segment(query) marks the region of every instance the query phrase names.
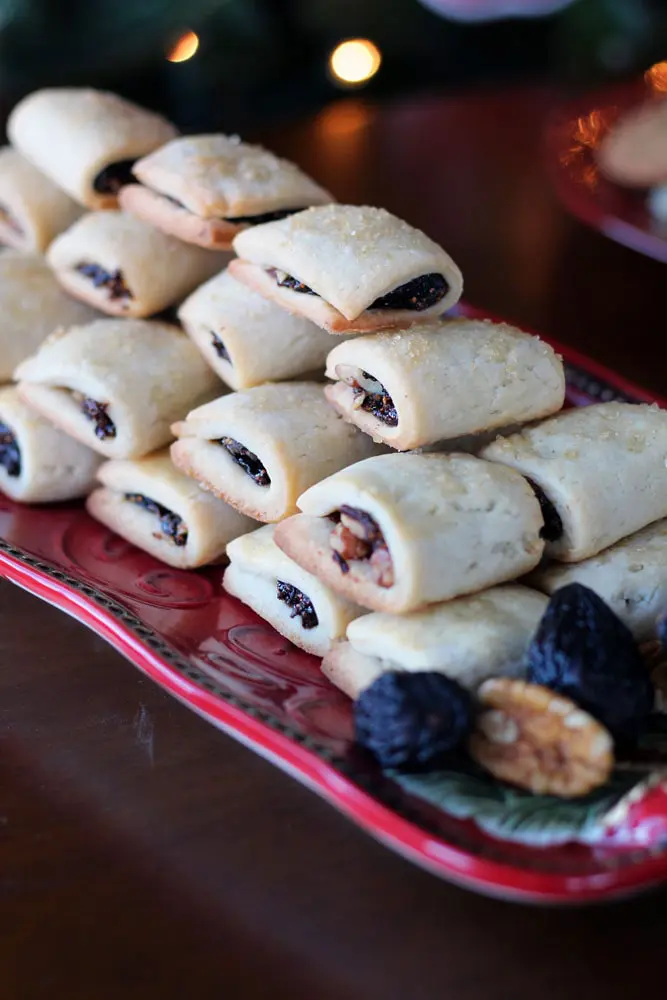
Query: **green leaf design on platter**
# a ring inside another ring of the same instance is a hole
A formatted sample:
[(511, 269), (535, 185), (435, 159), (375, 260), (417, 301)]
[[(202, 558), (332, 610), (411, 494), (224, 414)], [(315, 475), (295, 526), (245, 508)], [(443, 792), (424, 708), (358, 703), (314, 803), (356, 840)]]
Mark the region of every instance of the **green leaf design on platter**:
[(441, 770), (423, 774), (408, 774), (392, 771), (388, 775), (407, 792), (459, 819), (471, 819), (486, 833), (505, 840), (538, 846), (558, 845), (571, 841), (593, 841), (600, 835), (600, 822), (606, 814), (640, 779), (636, 773), (616, 772), (604, 787), (583, 798), (570, 800), (544, 795), (536, 795), (506, 786), (479, 772)]

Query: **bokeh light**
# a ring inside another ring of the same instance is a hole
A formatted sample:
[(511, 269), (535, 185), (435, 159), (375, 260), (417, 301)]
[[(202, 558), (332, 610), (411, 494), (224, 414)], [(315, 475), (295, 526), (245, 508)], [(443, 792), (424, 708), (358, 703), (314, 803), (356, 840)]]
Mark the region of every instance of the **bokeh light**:
[(329, 59), (329, 72), (336, 83), (351, 87), (363, 85), (376, 74), (380, 66), (382, 59), (381, 53), (375, 44), (367, 39), (357, 38), (341, 42), (332, 52)]
[(645, 73), (645, 77), (646, 81), (653, 90), (658, 93), (667, 93), (667, 62), (663, 61), (655, 64)]
[(193, 31), (187, 30), (176, 42), (166, 55), (167, 60), (174, 63), (179, 63), (188, 60), (194, 56), (198, 49), (199, 45), (199, 37)]

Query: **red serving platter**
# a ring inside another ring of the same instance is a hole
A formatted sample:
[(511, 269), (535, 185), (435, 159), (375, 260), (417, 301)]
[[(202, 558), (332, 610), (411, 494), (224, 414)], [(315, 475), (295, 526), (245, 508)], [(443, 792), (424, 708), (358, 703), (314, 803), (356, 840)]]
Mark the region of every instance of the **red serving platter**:
[[(222, 567), (190, 572), (171, 569), (130, 545), (90, 518), (80, 504), (23, 508), (0, 495), (0, 575), (68, 613), (103, 637), (145, 674), (207, 720), (307, 785), (384, 844), (436, 874), (478, 891), (526, 901), (577, 903), (616, 897), (653, 887), (667, 880), (667, 783), (658, 776), (636, 791), (628, 808), (617, 808), (620, 818), (583, 842), (522, 842), (493, 835), (470, 811), (435, 807), (382, 771), (353, 745), (351, 703), (322, 676), (317, 659), (296, 649), (243, 605), (221, 591)], [(651, 395), (573, 351), (554, 344), (565, 357), (570, 406), (604, 400), (654, 401)]]
[(612, 87), (580, 97), (559, 109), (551, 116), (546, 129), (547, 167), (558, 196), (568, 210), (583, 222), (622, 244), (659, 260), (667, 261), (667, 224), (654, 218), (646, 208), (647, 191), (622, 187), (604, 177), (598, 167), (595, 154), (603, 138), (622, 112), (641, 102), (667, 98), (667, 62), (653, 67), (642, 81)]

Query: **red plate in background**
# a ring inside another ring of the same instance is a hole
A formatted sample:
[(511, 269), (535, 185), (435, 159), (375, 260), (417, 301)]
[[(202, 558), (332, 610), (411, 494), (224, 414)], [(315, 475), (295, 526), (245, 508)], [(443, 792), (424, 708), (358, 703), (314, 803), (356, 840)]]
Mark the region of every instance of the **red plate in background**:
[(559, 199), (573, 215), (617, 242), (661, 261), (667, 261), (667, 223), (654, 219), (646, 207), (646, 191), (622, 187), (605, 178), (599, 171), (594, 152), (621, 112), (643, 101), (667, 98), (667, 63), (661, 63), (649, 70), (642, 82), (612, 87), (579, 98), (562, 107), (551, 116), (546, 131), (547, 167)]
[[(0, 496), (0, 575), (86, 623), (147, 675), (197, 713), (308, 786), (383, 843), (437, 875), (482, 892), (527, 901), (578, 903), (621, 896), (661, 884), (667, 879), (667, 783), (655, 770), (656, 763), (667, 762), (667, 717), (656, 717), (656, 726), (640, 756), (650, 763), (641, 779), (635, 770), (616, 773), (613, 784), (598, 795), (571, 803), (514, 792), (462, 764), (433, 778), (402, 778), (386, 774), (353, 746), (350, 702), (320, 674), (318, 660), (294, 648), (244, 606), (220, 591), (221, 567), (191, 573), (168, 568), (92, 521), (80, 505), (23, 508)], [(556, 345), (566, 360), (570, 405), (612, 399), (652, 401), (651, 395), (582, 356)]]

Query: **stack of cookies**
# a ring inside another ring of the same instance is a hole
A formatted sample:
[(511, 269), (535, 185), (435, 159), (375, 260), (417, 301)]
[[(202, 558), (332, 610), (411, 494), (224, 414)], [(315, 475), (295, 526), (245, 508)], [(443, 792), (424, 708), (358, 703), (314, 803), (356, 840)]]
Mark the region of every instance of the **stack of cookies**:
[(438, 671), (472, 691), (490, 676), (522, 676), (526, 650), (551, 593), (566, 583), (581, 582), (601, 593), (640, 639), (652, 634), (657, 610), (667, 598), (667, 417), (658, 407), (610, 403), (562, 413), (566, 387), (561, 360), (546, 343), (507, 324), (446, 317), (462, 294), (462, 275), (452, 258), (428, 236), (380, 208), (343, 205), (291, 163), (227, 135), (180, 137), (168, 122), (109, 93), (46, 89), (23, 100), (9, 119), (11, 146), (0, 157), (0, 236), (20, 251), (0, 256), (0, 294), (6, 302), (2, 362), (7, 387), (0, 391), (0, 483), (17, 500), (42, 502), (85, 496), (92, 516), (166, 563), (188, 569), (230, 557), (222, 584), (297, 645), (322, 657), (326, 675), (355, 699), (385, 672)]

